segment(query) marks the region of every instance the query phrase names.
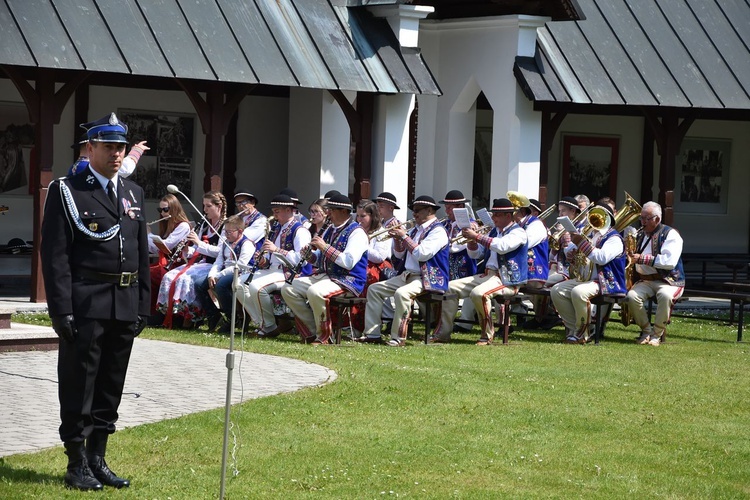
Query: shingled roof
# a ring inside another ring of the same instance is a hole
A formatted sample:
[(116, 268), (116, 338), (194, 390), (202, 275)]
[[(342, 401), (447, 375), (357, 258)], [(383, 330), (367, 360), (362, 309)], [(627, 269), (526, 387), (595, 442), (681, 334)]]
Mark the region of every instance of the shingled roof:
[(538, 30), (536, 57), (517, 57), (514, 70), (515, 76), (529, 98), (538, 103), (566, 103), (602, 105), (666, 106), (670, 107), (739, 110), (750, 110), (750, 3), (734, 0), (578, 0), (586, 20), (563, 22), (550, 22)]
[(199, 80), (386, 93), (441, 94), (418, 49), (401, 47), (386, 20), (374, 17), (363, 7), (347, 7), (346, 2), (325, 0), (263, 0), (247, 1), (225, 0), (7, 0), (0, 3), (0, 64), (17, 66), (89, 71), (142, 76), (168, 77)]

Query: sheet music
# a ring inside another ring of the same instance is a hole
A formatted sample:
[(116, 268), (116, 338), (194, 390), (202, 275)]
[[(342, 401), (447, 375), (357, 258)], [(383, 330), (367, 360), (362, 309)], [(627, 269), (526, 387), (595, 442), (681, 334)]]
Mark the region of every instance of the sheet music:
[(282, 263), (286, 268), (291, 269), (295, 267), (295, 263), (294, 265), (285, 255), (278, 252), (273, 252), (273, 255), (277, 257)]
[(484, 225), (489, 227), (494, 226), (491, 215), (486, 208), (482, 208), (477, 210), (476, 214), (479, 219)]
[(462, 229), (471, 227), (471, 220), (469, 215), (469, 211), (465, 208), (454, 208), (453, 213), (457, 226)]
[(563, 216), (565, 217), (559, 217), (557, 218), (557, 222), (567, 231), (571, 233), (577, 233), (578, 231), (577, 229), (568, 216)]
[(166, 254), (170, 254), (171, 252), (167, 246), (162, 238), (156, 234), (152, 233), (148, 235), (154, 244), (158, 249)]

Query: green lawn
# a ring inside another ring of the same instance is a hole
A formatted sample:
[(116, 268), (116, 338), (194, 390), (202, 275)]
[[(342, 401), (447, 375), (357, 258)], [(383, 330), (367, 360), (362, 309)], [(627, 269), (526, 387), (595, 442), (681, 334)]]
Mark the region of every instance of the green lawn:
[[(339, 378), (327, 386), (245, 402), (231, 412), (237, 441), (235, 477), (230, 469), (226, 489), (229, 498), (312, 496), (324, 498), (443, 497), (484, 498), (513, 497), (588, 497), (750, 498), (750, 393), (748, 345), (735, 343), (736, 328), (717, 321), (674, 318), (667, 344), (657, 347), (635, 345), (636, 330), (611, 322), (601, 346), (561, 345), (562, 331), (512, 333), (510, 346), (476, 347), (478, 333), (457, 336), (451, 345), (424, 346), (415, 341), (403, 349), (366, 345), (305, 347), (286, 334), (276, 341), (245, 340), (245, 350), (301, 359), (331, 367)], [(129, 491), (106, 491), (103, 496), (161, 499), (218, 497), (224, 409), (217, 410), (121, 431), (112, 438), (109, 465), (133, 482)], [(59, 498), (80, 496), (63, 488), (64, 455), (60, 449), (0, 459), (0, 498)], [(226, 347), (229, 341), (223, 336), (149, 329), (143, 337)]]

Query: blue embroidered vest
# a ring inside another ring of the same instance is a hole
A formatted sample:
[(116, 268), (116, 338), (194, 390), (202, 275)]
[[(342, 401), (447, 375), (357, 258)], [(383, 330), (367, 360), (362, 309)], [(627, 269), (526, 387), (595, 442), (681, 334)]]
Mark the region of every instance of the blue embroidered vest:
[[(624, 251), (608, 263), (602, 266), (596, 265), (596, 280), (602, 295), (623, 294), (627, 294), (625, 275), (626, 255)], [(622, 236), (618, 233), (614, 227), (610, 227), (607, 233), (597, 241), (596, 248), (602, 248), (605, 242), (611, 238), (618, 238), (622, 241)]]
[[(331, 280), (343, 288), (357, 296), (361, 294), (366, 284), (367, 272), (368, 254), (366, 250), (360, 259), (351, 270), (349, 270), (325, 259), (321, 255), (323, 271), (328, 274)], [(354, 230), (361, 227), (358, 223), (351, 221), (338, 233), (336, 229), (332, 224), (323, 235), (323, 240), (337, 250), (343, 252), (347, 245), (349, 237)]]
[[(513, 250), (505, 254), (498, 254), (497, 258), (498, 262), (500, 279), (505, 286), (517, 286), (526, 283), (528, 279), (528, 265), (526, 261), (529, 246), (526, 243)], [(495, 227), (488, 235), (489, 238), (502, 237), (508, 234), (515, 228), (520, 228), (519, 224), (513, 223), (501, 232)], [(488, 261), (491, 250), (486, 247), (484, 257), (485, 264)]]
[[(546, 237), (542, 242), (535, 246), (528, 249), (527, 255), (528, 273), (528, 281), (541, 281), (546, 282), (549, 274), (549, 247), (548, 240)], [(531, 215), (527, 219), (521, 226), (524, 230), (533, 222), (539, 220), (536, 216)]]
[[(467, 249), (465, 248), (457, 252), (450, 252), (450, 242), (449, 245), (449, 264), (450, 280), (472, 276), (477, 273), (477, 264), (475, 260), (469, 257)], [(448, 234), (449, 240), (457, 236), (461, 232), (454, 230), (452, 222), (449, 218), (442, 222)]]
[[(281, 230), (279, 246), (282, 249), (286, 251), (294, 251), (294, 237), (299, 229), (304, 229), (303, 224), (296, 220), (281, 232), (282, 224), (276, 221), (272, 224), (268, 239), (271, 241), (275, 241)], [(312, 265), (308, 262), (303, 265), (299, 274), (301, 276), (311, 276), (313, 269)], [(267, 270), (270, 266), (270, 260), (264, 260), (262, 268)], [(284, 272), (289, 271), (285, 269)]]
[[(685, 278), (681, 256), (676, 266), (672, 270), (660, 269), (656, 269), (660, 276), (672, 286), (685, 287)], [(657, 230), (657, 238), (652, 238), (652, 243), (651, 252), (653, 256), (659, 255), (663, 244), (667, 237), (670, 230), (674, 230), (671, 226), (663, 225)], [(641, 233), (638, 238), (636, 248), (642, 248), (643, 242), (646, 236), (645, 233)]]

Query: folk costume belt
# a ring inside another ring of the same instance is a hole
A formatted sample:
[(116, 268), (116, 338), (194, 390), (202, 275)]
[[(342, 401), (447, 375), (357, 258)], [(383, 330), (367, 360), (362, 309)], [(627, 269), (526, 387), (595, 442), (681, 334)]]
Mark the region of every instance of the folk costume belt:
[(138, 272), (109, 273), (105, 273), (83, 269), (78, 269), (76, 275), (84, 279), (108, 283), (116, 284), (122, 287), (126, 287), (134, 285), (138, 283)]
[(662, 280), (662, 277), (657, 273), (653, 273), (655, 274), (639, 274), (639, 276), (640, 280), (647, 281), (655, 281)]

